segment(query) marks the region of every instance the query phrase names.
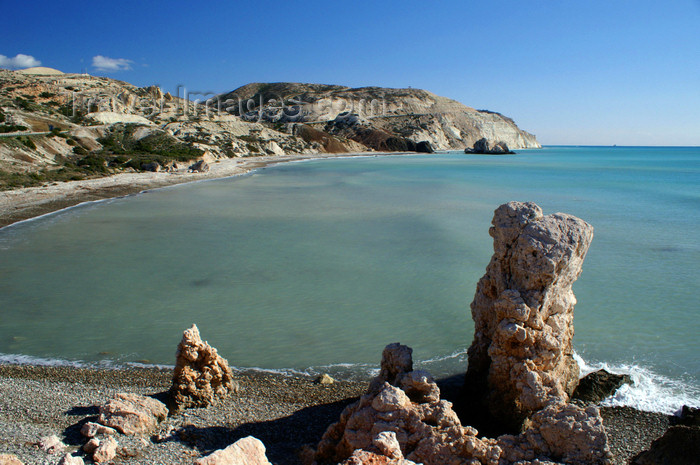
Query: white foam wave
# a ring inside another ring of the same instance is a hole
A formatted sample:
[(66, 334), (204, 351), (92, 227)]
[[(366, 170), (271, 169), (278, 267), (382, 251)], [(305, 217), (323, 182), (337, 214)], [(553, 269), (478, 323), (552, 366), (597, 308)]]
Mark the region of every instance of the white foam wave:
[[(629, 375), (633, 381), (634, 385), (624, 385), (612, 396), (601, 402), (602, 406), (629, 406), (639, 410), (657, 412), (667, 414), (674, 414), (684, 405), (700, 407), (700, 389), (695, 382), (669, 378), (637, 364), (609, 363), (584, 360), (578, 353), (573, 354), (580, 368), (581, 376), (602, 369), (612, 373)], [(293, 377), (313, 377), (326, 373), (339, 380), (351, 380), (364, 381), (379, 374), (379, 367), (373, 364), (353, 363), (339, 363), (301, 368), (284, 368), (274, 369), (258, 367), (231, 367), (237, 371), (254, 371)], [(104, 360), (92, 362), (30, 356), (29, 355), (0, 353), (0, 364), (44, 366), (103, 369), (146, 368), (173, 369), (173, 365), (112, 360)], [(452, 353), (414, 362), (415, 369), (425, 369), (435, 376), (449, 375), (467, 368), (467, 348), (461, 348)]]
[(90, 368), (118, 368), (117, 364), (111, 360), (104, 360), (97, 362), (87, 362), (80, 360), (70, 360), (54, 358), (38, 357), (20, 354), (10, 354), (0, 353), (0, 364), (25, 365), (55, 367)]
[(574, 352), (574, 357), (579, 365), (582, 376), (603, 368), (610, 373), (630, 375), (634, 385), (623, 385), (613, 396), (601, 401), (602, 406), (628, 406), (640, 410), (669, 414), (674, 414), (684, 405), (700, 407), (700, 389), (692, 384), (682, 380), (668, 378), (640, 365), (623, 363), (613, 364), (602, 362), (587, 362), (579, 355)]
[(160, 364), (140, 362), (127, 362), (126, 365), (131, 367), (138, 368), (147, 368), (168, 369), (174, 369), (174, 365)]
[(451, 361), (467, 362), (467, 348), (461, 348), (449, 354), (443, 356), (439, 356), (417, 362), (418, 365), (427, 365), (444, 362)]
[(167, 365), (138, 362), (122, 362), (109, 359), (105, 359), (98, 361), (89, 362), (81, 360), (71, 360), (56, 358), (39, 357), (20, 354), (10, 354), (0, 353), (0, 364), (17, 365), (24, 366), (22, 365), (53, 367), (85, 368), (96, 369), (111, 369), (115, 370), (122, 369), (129, 367), (140, 368), (157, 368), (161, 369), (174, 368), (174, 365)]

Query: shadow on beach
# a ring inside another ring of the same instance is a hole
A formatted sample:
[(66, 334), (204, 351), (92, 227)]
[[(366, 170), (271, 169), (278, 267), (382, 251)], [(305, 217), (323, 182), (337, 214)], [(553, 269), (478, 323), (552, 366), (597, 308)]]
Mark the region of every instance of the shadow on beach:
[(315, 446), (329, 425), (338, 420), (343, 409), (358, 398), (353, 398), (331, 403), (302, 408), (291, 415), (273, 420), (265, 421), (244, 423), (232, 428), (219, 426), (197, 427), (193, 425), (187, 425), (179, 431), (179, 440), (198, 451), (203, 455), (208, 455), (216, 450), (225, 448), (239, 439), (249, 436), (254, 436), (265, 444), (267, 450), (266, 455), (271, 462), (278, 464), (300, 464), (299, 453), (301, 448), (305, 445)]

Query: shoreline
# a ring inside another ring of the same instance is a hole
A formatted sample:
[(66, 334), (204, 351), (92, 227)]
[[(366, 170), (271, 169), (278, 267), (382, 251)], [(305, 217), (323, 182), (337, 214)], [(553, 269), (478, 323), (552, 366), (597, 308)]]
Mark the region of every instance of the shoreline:
[[(298, 372), (280, 373), (244, 368), (235, 370), (236, 392), (223, 402), (205, 409), (191, 409), (167, 419), (155, 432), (168, 440), (119, 436), (120, 455), (116, 463), (191, 463), (193, 459), (224, 447), (242, 437), (253, 434), (268, 447), (268, 457), (276, 464), (299, 464), (298, 451), (305, 445), (315, 445), (328, 426), (339, 418), (342, 409), (365, 391), (369, 378), (354, 381), (344, 380), (327, 386), (314, 384), (311, 376)], [(56, 463), (61, 455), (48, 456), (33, 445), (41, 436), (56, 434), (69, 445), (69, 452), (75, 452), (81, 444), (80, 426), (95, 417), (99, 406), (118, 392), (131, 392), (161, 398), (169, 388), (172, 368), (166, 367), (115, 366), (106, 368), (85, 366), (41, 366), (35, 361), (26, 365), (0, 360), (0, 453), (17, 454), (24, 463)], [(297, 157), (261, 157), (253, 159), (230, 159), (212, 164), (209, 173), (124, 173), (114, 176), (34, 188), (17, 189), (17, 199), (22, 199), (15, 212), (18, 216), (29, 215), (26, 221), (89, 202), (96, 202), (180, 184), (245, 175), (257, 169), (284, 163), (322, 159), (404, 154), (400, 153), (371, 153), (367, 154), (319, 154)], [(670, 424), (668, 415), (641, 411), (627, 407), (604, 407), (601, 412), (609, 432), (611, 449), (618, 464), (626, 463), (662, 434)], [(444, 399), (454, 400), (460, 391), (464, 376), (463, 372), (448, 379), (439, 380)], [(0, 192), (0, 204), (11, 197), (15, 191)], [(0, 221), (5, 220), (5, 211), (0, 207)], [(38, 215), (31, 212), (49, 210)], [(24, 220), (16, 219), (7, 225)], [(127, 191), (119, 196), (120, 189)]]
[[(245, 436), (253, 435), (265, 444), (269, 460), (279, 465), (301, 465), (298, 454), (305, 445), (315, 446), (329, 425), (338, 420), (342, 410), (365, 392), (370, 381), (339, 381), (325, 385), (315, 383), (312, 377), (243, 370), (234, 372), (235, 391), (226, 399), (206, 408), (189, 409), (166, 419), (151, 437), (118, 435), (120, 453), (116, 463), (141, 464), (166, 463), (192, 463), (196, 457), (203, 456), (228, 445)], [(48, 455), (32, 444), (44, 436), (55, 434), (68, 445), (67, 452), (76, 452), (85, 441), (78, 432), (84, 423), (95, 419), (100, 405), (120, 391), (162, 397), (170, 386), (172, 369), (152, 368), (104, 369), (0, 364), (0, 450), (0, 454), (15, 454), (25, 464), (57, 463), (62, 454)], [(627, 407), (602, 407), (601, 411), (616, 465), (629, 463), (630, 458), (645, 449), (669, 427), (670, 417), (664, 414), (644, 412)], [(444, 399), (454, 401), (463, 380), (463, 376), (438, 380)], [(153, 440), (160, 435), (166, 440)]]
[(134, 195), (147, 191), (187, 183), (240, 176), (250, 173), (258, 169), (286, 163), (332, 158), (344, 158), (401, 155), (417, 155), (413, 152), (359, 152), (357, 153), (326, 153), (277, 156), (268, 156), (220, 159), (209, 164), (210, 170), (204, 173), (172, 172), (155, 172), (121, 173), (103, 177), (53, 183), (42, 186), (17, 188), (0, 192), (0, 229), (18, 223), (37, 218), (86, 203), (95, 202)]

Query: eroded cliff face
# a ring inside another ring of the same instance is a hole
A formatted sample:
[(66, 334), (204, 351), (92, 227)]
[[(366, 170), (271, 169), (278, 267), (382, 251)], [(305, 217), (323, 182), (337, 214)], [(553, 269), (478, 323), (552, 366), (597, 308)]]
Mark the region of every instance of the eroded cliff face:
[(511, 149), (541, 148), (534, 135), (520, 129), (512, 119), (495, 112), (474, 109), (449, 98), (442, 97), (421, 89), (396, 89), (375, 87), (353, 88), (331, 85), (288, 83), (253, 83), (218, 97), (219, 101), (232, 112), (248, 119), (258, 119), (277, 122), (301, 122), (322, 128), (328, 133), (359, 141), (367, 140), (361, 133), (369, 128), (382, 131), (417, 142), (426, 141), (436, 150), (460, 150), (473, 145), (475, 141), (483, 138), (506, 142)]
[[(247, 85), (227, 94), (193, 94), (179, 87), (173, 96), (154, 86), (140, 88), (122, 81), (80, 74), (64, 74), (58, 71), (42, 75), (0, 70), (0, 172), (10, 172), (14, 175), (41, 172), (49, 179), (81, 179), (86, 176), (114, 174), (126, 170), (140, 171), (158, 165), (159, 169), (185, 169), (201, 159), (208, 162), (221, 158), (328, 153), (397, 152), (432, 152), (436, 150), (463, 150), (482, 138), (506, 144), (512, 149), (541, 147), (533, 135), (519, 129), (511, 119), (500, 114), (468, 107), (458, 102), (420, 89), (356, 88), (316, 84), (279, 83)], [(154, 145), (130, 135), (145, 135), (152, 141), (170, 141), (165, 145)], [(33, 177), (21, 176), (20, 184), (31, 185)], [(8, 187), (1, 178), (0, 188)]]

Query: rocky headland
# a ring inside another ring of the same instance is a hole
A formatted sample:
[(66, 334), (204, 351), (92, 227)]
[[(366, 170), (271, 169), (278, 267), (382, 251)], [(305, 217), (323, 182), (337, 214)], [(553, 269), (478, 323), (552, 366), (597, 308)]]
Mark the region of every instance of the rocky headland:
[(482, 139), (516, 148), (541, 147), (533, 135), (519, 129), (512, 119), (495, 112), (475, 109), (420, 89), (357, 88), (329, 85), (289, 83), (248, 84), (229, 93), (200, 95), (179, 87), (172, 95), (156, 86), (140, 87), (118, 80), (81, 74), (66, 74), (46, 67), (16, 71), (0, 70), (0, 227), (84, 202), (116, 197), (179, 183), (242, 174), (265, 165), (302, 159), (369, 154), (431, 153), (437, 150), (461, 150)]
[(181, 88), (173, 96), (156, 86), (138, 87), (122, 81), (80, 74), (67, 74), (45, 68), (34, 70), (12, 71), (0, 70), (0, 190), (133, 172), (203, 173), (215, 162), (230, 159), (270, 156), (286, 157), (373, 152), (432, 152), (436, 150), (463, 150), (481, 139), (507, 143), (510, 148), (534, 148), (541, 147), (533, 135), (519, 129), (512, 119), (495, 112), (473, 109), (453, 100), (418, 89), (395, 89), (375, 87), (355, 88), (330, 85), (287, 83), (248, 84), (229, 93), (201, 95)]
[(382, 354), (379, 376), (365, 383), (335, 381), (326, 376), (317, 379), (231, 370), (227, 361), (202, 339), (196, 326), (186, 330), (178, 347), (175, 370), (150, 369), (98, 371), (89, 369), (0, 366), (0, 464), (45, 463), (77, 464), (86, 463), (304, 464), (487, 465), (624, 464), (698, 463), (699, 411), (686, 407), (681, 416), (672, 418), (627, 408), (600, 408), (596, 403), (628, 380), (599, 371), (580, 383), (578, 368), (572, 357), (573, 309), (576, 301), (570, 286), (578, 276), (593, 235), (593, 228), (581, 219), (559, 213), (545, 216), (536, 204), (511, 202), (496, 209), (490, 233), (494, 240), (494, 255), (479, 283), (471, 307), (475, 325), (467, 370), (458, 389), (446, 380), (434, 380), (428, 372), (413, 369), (412, 349), (399, 343), (389, 344)]

